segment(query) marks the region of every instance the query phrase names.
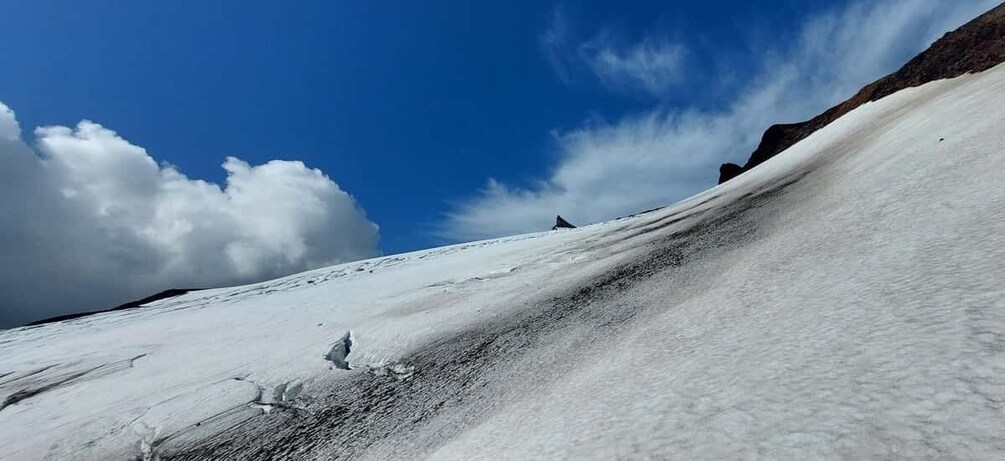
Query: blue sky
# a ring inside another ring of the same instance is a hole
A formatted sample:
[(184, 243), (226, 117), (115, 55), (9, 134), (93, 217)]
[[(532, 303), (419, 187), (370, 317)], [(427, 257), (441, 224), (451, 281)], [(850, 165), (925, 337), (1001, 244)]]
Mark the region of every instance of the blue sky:
[[(666, 204), (713, 186), (721, 161), (743, 162), (768, 124), (809, 118), (897, 67), (944, 33), (994, 5), (992, 0), (720, 1), (470, 1), (132, 2), (100, 0), (85, 3), (37, 0), (9, 2), (0, 8), (0, 148), (0, 176), (0, 209), (7, 219), (0, 245), (13, 263), (0, 269), (0, 301), (28, 313), (36, 305), (57, 306), (84, 290), (96, 293), (78, 302), (98, 304), (172, 286), (240, 283), (361, 257), (402, 252), (452, 242), (547, 229), (559, 213), (575, 223), (595, 222)], [(27, 281), (49, 277), (68, 279), (59, 295), (41, 287), (23, 292)], [(101, 281), (112, 278), (123, 288), (102, 296)]]
[[(8, 3), (0, 32), (0, 42), (6, 43), (0, 61), (0, 99), (16, 110), (22, 126), (72, 125), (84, 117), (115, 130), (132, 143), (145, 147), (155, 159), (172, 163), (189, 176), (216, 181), (225, 179), (219, 164), (229, 154), (257, 164), (274, 158), (299, 159), (325, 172), (360, 201), (371, 218), (381, 226), (381, 249), (392, 253), (439, 244), (433, 230), (452, 203), (466, 199), (490, 177), (519, 184), (545, 174), (557, 161), (550, 131), (573, 128), (596, 113), (613, 119), (653, 104), (644, 96), (609, 91), (585, 76), (570, 86), (557, 77), (542, 49), (539, 37), (549, 29), (555, 9), (561, 7), (584, 33), (613, 28), (629, 43), (650, 34), (664, 34), (703, 49), (691, 54), (690, 72), (707, 76), (714, 66), (706, 50), (743, 68), (752, 66), (746, 49), (759, 40), (784, 42), (798, 32), (797, 25), (822, 2), (778, 1), (771, 8), (739, 1), (726, 5), (705, 1), (655, 2), (596, 2), (557, 4), (542, 2), (392, 1), (232, 2), (89, 2), (86, 7), (72, 7), (64, 1), (40, 1)], [(708, 80), (695, 78), (670, 96), (668, 103), (712, 105), (718, 95), (694, 95)], [(711, 186), (716, 171), (708, 171), (704, 181)]]

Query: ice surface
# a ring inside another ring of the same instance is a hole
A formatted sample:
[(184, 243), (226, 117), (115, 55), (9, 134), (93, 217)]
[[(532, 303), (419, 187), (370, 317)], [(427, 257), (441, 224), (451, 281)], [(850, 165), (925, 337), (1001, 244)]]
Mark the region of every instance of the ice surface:
[(584, 228), (471, 243), (335, 266), (253, 285), (191, 293), (136, 309), (0, 333), (0, 459), (124, 459), (177, 455), (196, 458), (518, 458), (941, 458), (1002, 459), (1005, 455), (1005, 247), (1005, 66), (987, 72), (929, 84), (865, 105), (746, 174), (666, 209)]
[(351, 334), (351, 332), (348, 332), (335, 343), (325, 357), (329, 361), (333, 363), (334, 367), (345, 370), (349, 370), (351, 369), (347, 359), (353, 344)]

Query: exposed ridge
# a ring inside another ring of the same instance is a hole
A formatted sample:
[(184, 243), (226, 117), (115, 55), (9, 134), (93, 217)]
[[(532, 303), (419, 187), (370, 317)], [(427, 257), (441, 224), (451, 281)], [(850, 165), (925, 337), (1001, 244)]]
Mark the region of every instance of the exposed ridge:
[(957, 77), (964, 74), (985, 71), (1005, 61), (1005, 2), (955, 30), (946, 34), (897, 71), (866, 86), (851, 98), (831, 108), (810, 120), (801, 123), (773, 125), (766, 130), (759, 145), (742, 167), (732, 163), (723, 164), (720, 168), (719, 184), (748, 171), (865, 103), (875, 101), (907, 88), (919, 86), (932, 81)]

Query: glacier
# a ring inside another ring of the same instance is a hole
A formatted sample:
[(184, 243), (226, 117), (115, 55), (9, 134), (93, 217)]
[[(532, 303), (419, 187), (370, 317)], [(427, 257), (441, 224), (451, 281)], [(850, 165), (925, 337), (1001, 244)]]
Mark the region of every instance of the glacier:
[(138, 308), (0, 332), (0, 459), (359, 459), (750, 458), (794, 459), (927, 458), (993, 459), (1005, 457), (1005, 163), (1005, 64), (984, 72), (930, 83), (863, 105), (738, 178), (666, 208), (591, 226), (457, 245), (339, 265), (251, 285), (193, 292)]

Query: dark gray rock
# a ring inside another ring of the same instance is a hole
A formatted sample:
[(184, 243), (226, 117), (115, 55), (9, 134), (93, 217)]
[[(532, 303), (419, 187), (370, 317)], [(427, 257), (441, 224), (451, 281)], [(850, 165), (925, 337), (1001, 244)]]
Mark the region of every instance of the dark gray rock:
[(552, 228), (552, 230), (563, 229), (561, 228), (568, 229), (575, 228), (577, 227), (564, 220), (559, 214), (556, 218), (556, 224)]

